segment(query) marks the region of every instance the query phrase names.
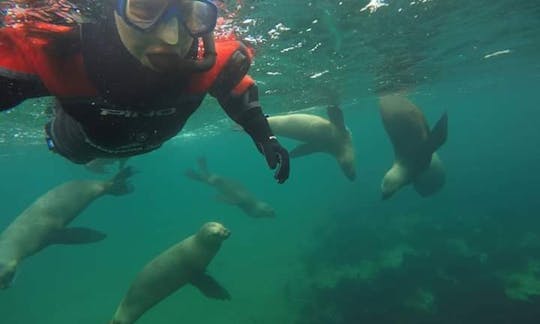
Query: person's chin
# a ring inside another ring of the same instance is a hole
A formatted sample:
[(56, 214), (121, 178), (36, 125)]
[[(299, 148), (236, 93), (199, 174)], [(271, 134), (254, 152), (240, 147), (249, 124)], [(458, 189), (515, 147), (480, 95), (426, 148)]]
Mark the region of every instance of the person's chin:
[(169, 72), (174, 71), (176, 68), (177, 70), (179, 58), (177, 54), (173, 53), (148, 53), (145, 57), (143, 64), (148, 67), (156, 71), (161, 72)]

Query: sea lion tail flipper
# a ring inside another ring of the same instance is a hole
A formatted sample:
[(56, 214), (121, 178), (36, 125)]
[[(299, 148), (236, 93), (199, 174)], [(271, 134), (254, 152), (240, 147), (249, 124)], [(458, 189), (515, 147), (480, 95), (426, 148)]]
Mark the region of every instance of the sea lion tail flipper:
[(118, 196), (127, 194), (133, 192), (133, 187), (127, 180), (136, 173), (137, 173), (132, 167), (128, 166), (121, 169), (119, 171), (110, 181), (110, 185), (107, 190), (107, 193), (113, 195)]
[(289, 152), (290, 157), (293, 158), (299, 157), (311, 154), (318, 152), (322, 152), (321, 148), (315, 143), (302, 143), (304, 144), (300, 144), (294, 148), (294, 149)]
[(102, 240), (106, 238), (106, 234), (89, 228), (79, 227), (71, 227), (69, 228), (61, 229), (52, 234), (49, 240), (49, 244), (83, 244), (94, 243)]
[(209, 181), (210, 176), (210, 172), (208, 171), (207, 162), (205, 157), (199, 157), (197, 161), (198, 166), (199, 168), (199, 172), (196, 171), (192, 169), (189, 169), (184, 172), (184, 175), (194, 180), (208, 183)]
[(345, 124), (343, 112), (341, 108), (337, 105), (327, 106), (327, 114), (331, 123), (335, 125), (338, 128), (342, 130), (346, 130), (346, 126)]
[(120, 170), (124, 169), (127, 162), (129, 158), (125, 157), (127, 158), (119, 158), (118, 161), (118, 170)]
[(205, 182), (205, 179), (202, 174), (192, 169), (189, 169), (184, 172), (184, 174), (185, 176), (191, 179), (198, 181)]
[(208, 167), (206, 158), (204, 157), (199, 157), (197, 161), (199, 168), (203, 175), (207, 176), (207, 178), (210, 174)]
[(439, 147), (443, 145), (447, 139), (448, 125), (448, 116), (446, 111), (441, 117), (433, 128), (430, 132), (429, 137), (427, 142), (427, 146), (426, 150), (431, 154), (436, 151)]
[(230, 300), (231, 296), (227, 290), (223, 287), (212, 277), (206, 273), (201, 273), (194, 276), (190, 281), (191, 284), (199, 289), (206, 297), (215, 299), (224, 300)]

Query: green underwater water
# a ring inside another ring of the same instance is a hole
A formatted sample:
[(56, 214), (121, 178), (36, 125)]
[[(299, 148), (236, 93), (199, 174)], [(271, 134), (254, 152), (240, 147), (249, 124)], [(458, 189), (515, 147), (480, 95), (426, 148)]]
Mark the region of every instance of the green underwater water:
[[(371, 14), (360, 10), (368, 1), (328, 1), (296, 2), (280, 1), (245, 1), (236, 22), (251, 18), (257, 21), (243, 36), (261, 36), (266, 40), (256, 45), (257, 57), (250, 74), (260, 81), (262, 106), (271, 114), (302, 110), (324, 116), (324, 106), (339, 102), (356, 147), (357, 180), (348, 182), (331, 156), (319, 154), (292, 160), (290, 181), (278, 186), (248, 136), (232, 131), (213, 99), (209, 98), (188, 124), (184, 134), (166, 144), (158, 151), (131, 159), (128, 164), (140, 171), (131, 180), (136, 191), (124, 197), (102, 196), (76, 219), (73, 225), (88, 226), (108, 233), (106, 241), (84, 246), (52, 246), (22, 262), (14, 286), (0, 293), (0, 324), (107, 323), (134, 276), (153, 256), (195, 232), (205, 221), (220, 221), (233, 232), (209, 267), (209, 272), (232, 293), (231, 302), (210, 301), (192, 287), (185, 287), (145, 314), (137, 323), (304, 324), (421, 323), (537, 323), (540, 316), (540, 222), (539, 215), (540, 165), (538, 90), (540, 82), (540, 5), (534, 1), (417, 1), (393, 1)], [(432, 126), (445, 110), (449, 116), (449, 141), (438, 151), (447, 171), (447, 183), (437, 195), (422, 199), (409, 185), (387, 201), (380, 200), (380, 183), (394, 156), (379, 116), (376, 93), (380, 90), (408, 87), (411, 100), (423, 110)], [(11, 112), (0, 114), (0, 228), (4, 228), (28, 205), (53, 186), (72, 179), (103, 178), (48, 152), (40, 137), (44, 103), (24, 104)], [(236, 179), (276, 209), (276, 219), (253, 219), (215, 199), (215, 190), (185, 177), (184, 170), (195, 167), (199, 156), (206, 156), (211, 172)], [(273, 40), (268, 32), (280, 23), (288, 27)], [(510, 53), (484, 58), (488, 54), (509, 49)], [(284, 145), (293, 149), (295, 142), (283, 138)]]

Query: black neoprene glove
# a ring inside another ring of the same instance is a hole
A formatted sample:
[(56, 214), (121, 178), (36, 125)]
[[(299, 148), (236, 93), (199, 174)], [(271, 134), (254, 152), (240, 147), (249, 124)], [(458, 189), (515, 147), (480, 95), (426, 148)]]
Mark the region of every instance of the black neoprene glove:
[(265, 157), (268, 165), (272, 170), (277, 169), (273, 177), (281, 184), (285, 182), (288, 179), (290, 170), (289, 159), (289, 155), (287, 150), (283, 147), (280, 144), (275, 136), (271, 136), (266, 140), (260, 142), (256, 142), (257, 146), (259, 150)]
[(264, 155), (268, 165), (272, 170), (276, 169), (273, 177), (281, 184), (285, 182), (288, 179), (290, 170), (288, 151), (282, 146), (280, 144), (275, 136), (271, 132), (269, 124), (260, 107), (257, 107), (245, 112), (240, 124), (251, 137), (255, 143), (259, 151)]

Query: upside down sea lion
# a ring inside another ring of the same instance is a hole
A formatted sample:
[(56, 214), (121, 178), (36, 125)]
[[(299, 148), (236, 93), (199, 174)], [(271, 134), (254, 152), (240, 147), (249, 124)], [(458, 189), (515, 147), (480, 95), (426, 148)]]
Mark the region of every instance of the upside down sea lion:
[(315, 115), (307, 114), (292, 114), (267, 117), (268, 121), (272, 130), (276, 135), (289, 138), (303, 142), (290, 152), (291, 157), (298, 157), (320, 152), (327, 153), (335, 157), (343, 172), (349, 180), (353, 181), (356, 177), (355, 152), (351, 132), (346, 128), (342, 110), (336, 106), (329, 106), (327, 109), (329, 120), (323, 118)]
[(135, 278), (117, 309), (110, 324), (130, 324), (135, 322), (148, 310), (165, 298), (188, 283), (196, 287), (207, 297), (222, 300), (230, 299), (229, 293), (214, 279), (206, 273), (206, 268), (220, 248), (222, 242), (229, 237), (230, 231), (220, 224), (215, 222), (210, 222), (203, 225), (197, 233), (174, 245), (149, 262)]
[(431, 131), (422, 111), (411, 102), (404, 95), (396, 94), (385, 95), (380, 98), (380, 112), (384, 127), (393, 145), (395, 158), (393, 165), (385, 175), (382, 182), (382, 198), (387, 199), (390, 197), (402, 187), (412, 182), (421, 174), (428, 169), (431, 163), (433, 153), (446, 141), (447, 135), (447, 128), (448, 118), (445, 112)]
[(19, 215), (0, 235), (0, 289), (8, 288), (15, 275), (17, 267), (23, 259), (36, 253), (52, 244), (83, 244), (96, 242), (105, 238), (105, 234), (88, 228), (76, 227), (67, 227), (72, 220), (76, 217), (94, 200), (106, 194), (119, 196), (131, 192), (132, 188), (127, 184), (127, 180), (133, 173), (132, 168), (124, 168), (110, 180), (86, 180), (70, 181), (53, 188), (39, 198)]
[(210, 172), (207, 166), (206, 159), (200, 157), (198, 161), (199, 168), (199, 172), (190, 169), (185, 172), (185, 175), (190, 178), (210, 185), (214, 187), (219, 191), (218, 200), (236, 206), (249, 216), (255, 218), (268, 218), (275, 217), (275, 210), (267, 203), (258, 199), (246, 189), (243, 185), (236, 181)]

